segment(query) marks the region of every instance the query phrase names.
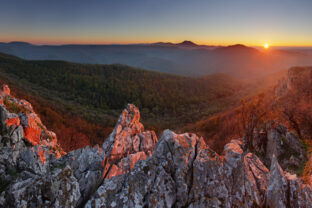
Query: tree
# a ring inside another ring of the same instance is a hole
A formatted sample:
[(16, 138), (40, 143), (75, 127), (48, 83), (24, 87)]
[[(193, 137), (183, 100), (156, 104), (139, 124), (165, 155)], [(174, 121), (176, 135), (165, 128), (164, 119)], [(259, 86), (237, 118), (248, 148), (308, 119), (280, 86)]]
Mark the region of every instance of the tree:
[(248, 102), (244, 100), (242, 100), (241, 105), (241, 116), (242, 128), (244, 132), (244, 136), (246, 143), (247, 147), (250, 151), (254, 150), (252, 142), (255, 129), (256, 129), (263, 120), (263, 119), (267, 112), (267, 105), (264, 101), (264, 94), (262, 93), (263, 94), (259, 94), (257, 98)]

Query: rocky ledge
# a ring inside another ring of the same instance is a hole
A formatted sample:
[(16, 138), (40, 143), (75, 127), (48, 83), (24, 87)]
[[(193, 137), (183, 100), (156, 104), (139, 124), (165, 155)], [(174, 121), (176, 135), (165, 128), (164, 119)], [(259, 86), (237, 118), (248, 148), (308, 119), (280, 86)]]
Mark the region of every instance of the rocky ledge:
[[(230, 207), (312, 207), (312, 187), (294, 174), (290, 167), (299, 166), (301, 161), (308, 159), (303, 150), (296, 136), (281, 125), (270, 124), (267, 128), (255, 133), (254, 144), (256, 148), (254, 153), (248, 151), (243, 139), (233, 140), (224, 147), (224, 154), (220, 155), (208, 147), (202, 137), (189, 133), (177, 134), (169, 130), (164, 131), (158, 141), (154, 131), (145, 131), (143, 126), (140, 122), (140, 112), (134, 105), (128, 104), (125, 110), (121, 114), (113, 131), (101, 146), (87, 147), (66, 153), (59, 147), (55, 134), (46, 129), (27, 101), (17, 99), (11, 96), (7, 86), (3, 86), (0, 93), (0, 114), (1, 126), (0, 149), (0, 207)], [(289, 148), (285, 153), (285, 147)]]

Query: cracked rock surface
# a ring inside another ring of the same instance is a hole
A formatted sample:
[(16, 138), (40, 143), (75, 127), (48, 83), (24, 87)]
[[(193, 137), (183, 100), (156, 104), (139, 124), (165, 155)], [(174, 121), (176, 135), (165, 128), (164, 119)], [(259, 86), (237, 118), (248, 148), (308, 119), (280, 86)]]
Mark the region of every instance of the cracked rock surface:
[[(306, 183), (299, 177), (282, 169), (296, 162), (296, 159), (305, 159), (305, 155), (296, 136), (281, 125), (269, 125), (264, 134), (256, 133), (254, 141), (257, 147), (254, 153), (247, 150), (243, 139), (235, 139), (224, 146), (224, 154), (220, 155), (207, 146), (203, 138), (191, 133), (177, 134), (170, 130), (165, 130), (158, 139), (154, 131), (146, 131), (140, 121), (140, 111), (133, 105), (129, 103), (121, 114), (113, 131), (103, 144), (79, 149), (66, 153), (58, 146), (56, 135), (46, 129), (27, 101), (22, 101), (12, 97), (8, 86), (3, 86), (0, 92), (0, 124), (1, 129), (0, 146), (0, 207), (133, 207), (273, 207), (312, 207), (312, 189), (310, 183)], [(23, 113), (12, 112), (8, 102), (21, 106)], [(292, 153), (287, 161), (283, 160), (286, 146)], [(257, 141), (258, 137), (265, 141), (263, 146)], [(36, 122), (40, 124), (35, 126)]]

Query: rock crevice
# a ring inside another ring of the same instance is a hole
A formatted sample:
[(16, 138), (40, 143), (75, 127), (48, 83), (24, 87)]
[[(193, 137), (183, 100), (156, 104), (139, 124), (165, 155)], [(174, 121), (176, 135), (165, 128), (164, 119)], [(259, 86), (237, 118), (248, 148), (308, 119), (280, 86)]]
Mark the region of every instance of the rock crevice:
[[(296, 136), (281, 125), (267, 127), (265, 134), (255, 133), (255, 152), (250, 152), (245, 148), (244, 139), (231, 140), (224, 148), (224, 153), (220, 156), (205, 143), (204, 139), (194, 134), (177, 134), (170, 130), (165, 130), (158, 139), (154, 131), (146, 131), (140, 121), (140, 112), (134, 105), (128, 104), (120, 116), (113, 131), (103, 144), (79, 149), (66, 153), (59, 147), (55, 134), (46, 129), (27, 101), (19, 100), (11, 96), (8, 86), (2, 86), (0, 93), (0, 124), (1, 129), (0, 146), (0, 207), (133, 207), (273, 207), (312, 207), (312, 191), (311, 184), (305, 184), (301, 178), (291, 173), (287, 169), (289, 162), (306, 157)], [(289, 147), (293, 156), (285, 161), (285, 147)], [(257, 143), (257, 138), (265, 139), (265, 142)]]

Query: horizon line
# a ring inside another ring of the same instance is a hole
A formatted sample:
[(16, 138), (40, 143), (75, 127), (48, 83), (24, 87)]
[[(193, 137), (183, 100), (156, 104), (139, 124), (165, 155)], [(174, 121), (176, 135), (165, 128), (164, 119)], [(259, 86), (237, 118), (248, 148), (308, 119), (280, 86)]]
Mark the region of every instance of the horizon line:
[[(5, 43), (7, 44), (16, 42), (25, 43), (37, 46), (55, 46), (76, 45), (146, 45), (159, 43), (178, 44), (179, 44), (185, 41), (189, 41), (199, 46), (218, 47), (223, 47), (237, 45), (243, 45), (249, 47), (263, 47), (263, 45), (256, 45), (239, 43), (227, 44), (217, 44), (197, 43), (195, 42), (190, 40), (186, 40), (178, 42), (163, 41), (149, 42), (101, 42), (97, 43), (91, 42), (71, 42), (73, 43), (67, 42), (58, 43), (50, 42), (44, 42), (40, 43), (40, 42), (36, 43), (31, 41), (15, 40), (11, 40), (13, 41), (0, 41), (0, 43)], [(312, 45), (274, 45), (270, 44), (270, 47), (274, 48), (277, 47), (295, 47), (308, 48), (312, 47)]]

